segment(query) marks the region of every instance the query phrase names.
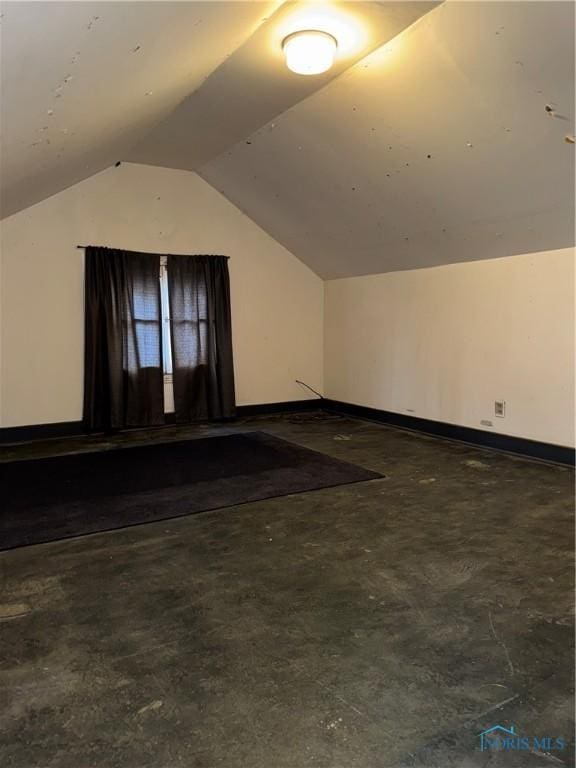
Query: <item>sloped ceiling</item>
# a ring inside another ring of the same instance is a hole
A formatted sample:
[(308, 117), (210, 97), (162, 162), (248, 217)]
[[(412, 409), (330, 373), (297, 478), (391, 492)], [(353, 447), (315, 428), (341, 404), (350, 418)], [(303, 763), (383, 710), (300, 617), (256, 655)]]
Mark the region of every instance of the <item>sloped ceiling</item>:
[(0, 3), (1, 67), (0, 115), (1, 121), (1, 203), (2, 217), (30, 205), (125, 158), (130, 148), (161, 120), (249, 37), (280, 4), (280, 0), (213, 2), (41, 2), (18, 1)]
[(203, 177), (324, 278), (359, 275), (568, 247), (574, 243), (574, 145), (565, 140), (574, 132), (574, 4), (561, 2), (448, 2), (430, 12), (390, 44), (379, 49), (322, 89), (213, 161), (199, 170)]
[[(1, 2), (2, 82), (0, 108), (2, 121), (0, 206), (5, 217), (113, 164), (125, 160), (191, 170), (208, 161), (323, 85), (371, 50), (397, 34), (438, 2), (284, 2), (273, 0), (182, 2), (18, 2)], [(305, 78), (292, 75), (283, 64), (281, 37), (314, 21), (320, 14), (342, 41), (337, 66), (324, 76)]]
[[(194, 171), (311, 94), (319, 90), (358, 60), (394, 37), (424, 14), (437, 6), (438, 2), (364, 2), (353, 0), (349, 2), (332, 3), (286, 2), (194, 92), (186, 99), (127, 156), (129, 161)], [(326, 73), (313, 77), (296, 76), (286, 68), (282, 51), (282, 39), (293, 31), (317, 26), (333, 34), (339, 41), (339, 52), (334, 66)]]
[(9, 215), (120, 160), (194, 170), (324, 278), (366, 274), (565, 247), (574, 242), (574, 145), (565, 140), (574, 132), (574, 4), (569, 2), (357, 2), (329, 4), (358, 24), (362, 42), (346, 51), (331, 74), (314, 78), (297, 77), (283, 67), (279, 43), (295, 13), (310, 3), (230, 2), (2, 2), (1, 197), (3, 215)]

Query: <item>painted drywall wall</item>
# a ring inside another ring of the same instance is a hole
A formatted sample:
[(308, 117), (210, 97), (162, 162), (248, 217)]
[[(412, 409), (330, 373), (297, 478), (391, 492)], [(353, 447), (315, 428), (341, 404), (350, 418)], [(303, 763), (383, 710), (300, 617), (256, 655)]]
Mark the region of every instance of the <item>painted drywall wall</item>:
[[(574, 445), (574, 249), (564, 249), (432, 268), (328, 281), (325, 285), (325, 396), (336, 400), (449, 423), (568, 446)], [(494, 417), (494, 400), (506, 400), (505, 418)], [(493, 427), (481, 425), (482, 420), (492, 421)]]
[(5, 427), (77, 420), (81, 418), (83, 379), (83, 251), (76, 248), (76, 244), (94, 244), (162, 253), (220, 253), (230, 256), (233, 332), (237, 401), (238, 405), (304, 399), (310, 396), (293, 381), (300, 378), (321, 391), (322, 381), (323, 285), (321, 279), (194, 173), (122, 163), (4, 220), (0, 228), (2, 281), (1, 308), (2, 336), (0, 424)]

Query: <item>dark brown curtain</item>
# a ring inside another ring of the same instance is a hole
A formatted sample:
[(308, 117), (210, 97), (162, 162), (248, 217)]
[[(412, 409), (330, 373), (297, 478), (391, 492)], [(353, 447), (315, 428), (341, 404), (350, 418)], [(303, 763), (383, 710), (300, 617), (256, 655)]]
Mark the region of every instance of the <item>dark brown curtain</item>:
[(229, 417), (234, 415), (235, 403), (231, 323), (230, 293), (227, 257), (220, 256), (168, 256), (167, 264), (171, 327), (175, 413), (177, 422), (186, 422), (200, 419)]
[(90, 430), (106, 430), (127, 427), (156, 425), (164, 423), (164, 405), (159, 271), (160, 259), (157, 255), (89, 246), (85, 254), (85, 369), (84, 392), (84, 426)]

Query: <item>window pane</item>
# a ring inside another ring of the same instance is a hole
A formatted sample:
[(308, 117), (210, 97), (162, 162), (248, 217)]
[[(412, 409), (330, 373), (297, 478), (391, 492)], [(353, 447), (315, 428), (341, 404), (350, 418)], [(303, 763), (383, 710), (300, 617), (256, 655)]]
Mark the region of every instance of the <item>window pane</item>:
[(134, 318), (137, 320), (157, 320), (157, 294), (149, 295), (143, 286), (142, 290), (136, 289), (133, 296), (133, 306)]
[(158, 353), (159, 347), (158, 324), (155, 322), (140, 321), (136, 320), (135, 325), (137, 356), (139, 360), (140, 367), (158, 367)]
[(207, 321), (203, 320), (196, 321), (188, 320), (183, 320), (178, 322), (174, 322), (174, 332), (180, 341), (178, 363), (179, 367), (193, 368), (199, 365), (207, 363), (208, 325)]
[(173, 372), (171, 348), (171, 340), (169, 319), (165, 319), (162, 324), (163, 340), (163, 368), (164, 374), (172, 374)]
[(170, 321), (170, 314), (168, 288), (167, 269), (165, 265), (161, 265), (160, 270), (161, 305), (162, 319), (163, 362), (163, 368), (164, 374), (172, 374), (173, 370), (171, 346)]

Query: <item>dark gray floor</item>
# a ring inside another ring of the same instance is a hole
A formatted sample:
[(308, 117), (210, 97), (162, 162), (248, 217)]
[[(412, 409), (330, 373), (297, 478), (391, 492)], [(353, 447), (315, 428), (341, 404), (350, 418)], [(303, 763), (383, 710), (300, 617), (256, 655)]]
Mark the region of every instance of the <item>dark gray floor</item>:
[[(385, 479), (269, 500), (200, 515), (2, 553), (0, 616), (0, 764), (5, 768), (398, 768), (402, 767), (465, 768), (573, 766), (573, 746), (557, 752), (537, 747), (528, 752), (480, 752), (478, 733), (494, 724), (513, 725), (522, 737), (573, 737), (573, 473), (569, 470), (340, 417), (304, 414), (239, 422), (233, 429), (257, 428), (385, 474)], [(53, 441), (32, 450), (2, 451), (0, 458), (79, 449), (79, 442)], [(228, 431), (222, 428), (171, 431), (176, 436)], [(143, 432), (122, 441), (152, 439)], [(91, 440), (84, 449), (106, 441)]]

